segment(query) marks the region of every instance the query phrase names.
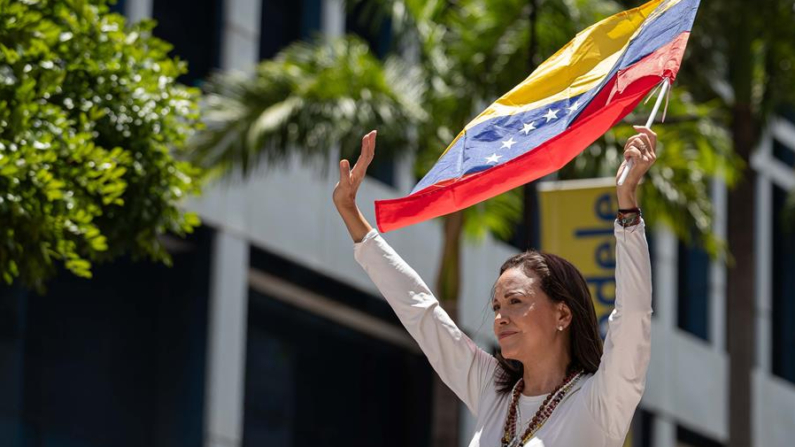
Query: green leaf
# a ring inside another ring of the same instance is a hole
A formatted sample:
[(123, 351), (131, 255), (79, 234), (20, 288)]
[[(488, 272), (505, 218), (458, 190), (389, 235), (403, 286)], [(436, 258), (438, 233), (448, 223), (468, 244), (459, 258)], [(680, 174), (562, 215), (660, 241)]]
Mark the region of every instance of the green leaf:
[(170, 45), (152, 36), (153, 22), (147, 21), (127, 27), (123, 16), (108, 13), (107, 0), (31, 1), (0, 2), (0, 88), (0, 222), (0, 272), (7, 283), (17, 281), (41, 291), (48, 280), (62, 265), (77, 276), (90, 277), (93, 261), (113, 259), (124, 254), (166, 262), (168, 257), (156, 236), (167, 229), (182, 233), (187, 219), (171, 189), (177, 188), (183, 196), (198, 194), (205, 172), (174, 156), (185, 150), (187, 140), (199, 126), (199, 91), (174, 82), (186, 67), (168, 56)]

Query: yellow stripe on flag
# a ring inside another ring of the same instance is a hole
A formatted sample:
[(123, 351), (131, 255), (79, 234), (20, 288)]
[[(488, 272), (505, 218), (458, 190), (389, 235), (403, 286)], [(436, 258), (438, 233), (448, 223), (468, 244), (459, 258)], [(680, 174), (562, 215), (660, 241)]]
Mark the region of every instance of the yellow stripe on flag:
[(524, 81), (504, 95), (466, 126), (468, 129), (483, 121), (494, 117), (510, 115), (533, 109), (574, 96), (582, 94), (598, 86), (608, 74), (642, 24), (652, 12), (664, 0), (653, 0), (639, 7), (618, 13), (601, 21), (577, 34), (575, 38), (544, 62)]
[(663, 4), (655, 16), (675, 5), (682, 0), (653, 0), (641, 6), (615, 14), (587, 28), (579, 33), (568, 43), (543, 63), (526, 79), (492, 104), (468, 124), (447, 147), (440, 157), (445, 155), (464, 134), (469, 129), (482, 122), (496, 117), (507, 116), (538, 108), (561, 100), (582, 94), (598, 86), (609, 73), (630, 42), (657, 7)]

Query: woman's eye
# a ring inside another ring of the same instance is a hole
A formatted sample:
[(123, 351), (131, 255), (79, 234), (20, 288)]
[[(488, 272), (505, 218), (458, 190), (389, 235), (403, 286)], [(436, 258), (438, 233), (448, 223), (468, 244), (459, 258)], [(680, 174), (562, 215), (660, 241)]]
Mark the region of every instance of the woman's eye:
[(494, 305), (492, 308), (493, 311), (495, 312), (499, 310), (499, 306), (498, 305)]
[(514, 303), (521, 303), (521, 300), (516, 298), (514, 298), (512, 299), (511, 300), (512, 305)]

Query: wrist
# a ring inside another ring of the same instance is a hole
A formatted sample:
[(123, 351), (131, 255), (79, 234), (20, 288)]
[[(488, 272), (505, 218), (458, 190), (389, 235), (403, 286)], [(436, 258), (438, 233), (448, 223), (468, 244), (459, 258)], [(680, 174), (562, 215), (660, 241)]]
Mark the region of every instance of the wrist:
[(358, 210), (355, 200), (339, 200), (334, 202), (335, 206), (340, 214), (347, 213), (356, 213)]
[(638, 205), (634, 191), (627, 191), (619, 189), (617, 192), (618, 206), (619, 209), (627, 209), (634, 208), (638, 207)]
[(641, 222), (641, 210), (636, 207), (635, 208), (625, 209), (619, 209), (617, 213), (616, 220), (618, 224), (625, 228), (637, 225)]

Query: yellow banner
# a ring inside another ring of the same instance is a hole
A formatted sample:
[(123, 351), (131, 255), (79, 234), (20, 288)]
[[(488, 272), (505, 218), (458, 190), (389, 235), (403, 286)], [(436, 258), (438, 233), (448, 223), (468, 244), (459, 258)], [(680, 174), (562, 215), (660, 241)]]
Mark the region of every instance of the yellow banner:
[(602, 338), (606, 335), (608, 317), (614, 306), (615, 294), (615, 240), (613, 234), (613, 228), (617, 207), (614, 178), (550, 182), (539, 183), (540, 225), (540, 249), (560, 256), (571, 262), (581, 271), (587, 282), (593, 298)]
[[(540, 211), (540, 227), (541, 249), (562, 257), (571, 262), (581, 271), (587, 282), (593, 299), (602, 338), (606, 336), (608, 318), (614, 307), (615, 295), (615, 239), (613, 235), (614, 222), (618, 206), (615, 194), (615, 180), (611, 178), (550, 182), (538, 183)], [(632, 443), (632, 430), (625, 439), (624, 447), (630, 447)]]

